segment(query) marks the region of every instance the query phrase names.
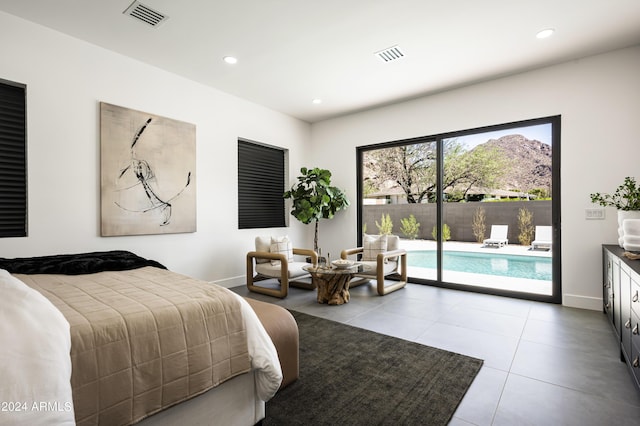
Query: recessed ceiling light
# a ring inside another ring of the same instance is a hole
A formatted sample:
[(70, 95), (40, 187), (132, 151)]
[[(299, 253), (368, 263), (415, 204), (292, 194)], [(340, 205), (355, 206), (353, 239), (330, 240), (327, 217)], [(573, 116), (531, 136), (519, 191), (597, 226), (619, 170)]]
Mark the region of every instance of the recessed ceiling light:
[(232, 56), (225, 56), (223, 59), (226, 63), (231, 64), (235, 64), (238, 62), (237, 58), (236, 58)]
[(550, 37), (555, 31), (554, 29), (548, 28), (550, 29), (546, 29), (539, 31), (536, 35), (536, 36), (538, 39), (542, 39)]
[(318, 98), (314, 99), (313, 99), (312, 103), (315, 104), (321, 104), (322, 102), (322, 100)]

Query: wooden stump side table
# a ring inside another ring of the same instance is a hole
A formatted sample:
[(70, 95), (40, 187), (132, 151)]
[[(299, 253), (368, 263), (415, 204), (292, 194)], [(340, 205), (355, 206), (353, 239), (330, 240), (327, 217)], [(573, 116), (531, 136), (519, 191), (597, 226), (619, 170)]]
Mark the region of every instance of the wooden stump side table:
[(354, 274), (363, 271), (363, 265), (357, 264), (347, 268), (316, 267), (309, 265), (302, 268), (310, 273), (317, 289), (317, 299), (318, 303), (326, 303), (330, 305), (341, 305), (349, 302), (350, 297), (349, 290), (349, 284)]

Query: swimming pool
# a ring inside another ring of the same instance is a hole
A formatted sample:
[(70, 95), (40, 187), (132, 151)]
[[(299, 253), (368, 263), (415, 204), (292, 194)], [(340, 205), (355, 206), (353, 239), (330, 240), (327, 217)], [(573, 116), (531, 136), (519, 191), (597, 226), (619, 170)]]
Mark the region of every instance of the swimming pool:
[[(489, 275), (494, 275), (517, 278), (523, 278), (548, 281), (552, 281), (552, 259), (548, 257), (513, 255), (494, 253), (479, 253), (448, 251), (443, 251), (443, 270)], [(419, 250), (417, 251), (409, 251), (407, 255), (407, 266), (436, 269), (436, 250)]]

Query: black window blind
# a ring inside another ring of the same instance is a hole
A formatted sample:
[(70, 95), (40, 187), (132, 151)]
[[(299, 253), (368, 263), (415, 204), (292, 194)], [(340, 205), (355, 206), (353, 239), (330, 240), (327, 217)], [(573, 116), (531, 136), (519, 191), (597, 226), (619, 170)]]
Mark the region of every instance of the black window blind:
[(239, 229), (282, 227), (286, 226), (285, 221), (285, 210), (283, 197), (285, 180), (285, 150), (254, 143), (244, 140), (238, 140), (238, 217)]
[(26, 102), (25, 97), (26, 91), (25, 86), (6, 83), (0, 80), (0, 237), (25, 237), (27, 233), (27, 181), (26, 158)]

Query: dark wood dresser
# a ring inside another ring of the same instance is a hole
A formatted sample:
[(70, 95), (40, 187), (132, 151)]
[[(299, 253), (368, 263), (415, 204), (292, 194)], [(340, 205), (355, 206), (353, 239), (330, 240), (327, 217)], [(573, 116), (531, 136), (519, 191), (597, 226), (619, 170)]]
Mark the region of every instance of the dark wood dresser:
[(633, 377), (635, 386), (640, 390), (640, 302), (639, 298), (640, 290), (640, 260), (631, 260), (624, 256), (624, 249), (616, 245), (603, 245), (603, 310), (608, 317), (620, 345), (621, 361), (626, 362)]

